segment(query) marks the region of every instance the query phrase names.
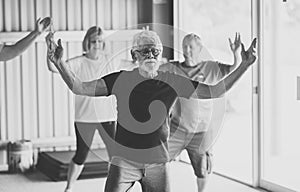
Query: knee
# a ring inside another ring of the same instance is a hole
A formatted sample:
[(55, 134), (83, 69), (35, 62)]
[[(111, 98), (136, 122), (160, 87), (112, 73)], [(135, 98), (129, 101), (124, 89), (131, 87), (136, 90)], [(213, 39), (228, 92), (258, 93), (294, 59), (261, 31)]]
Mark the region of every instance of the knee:
[(83, 165), (85, 162), (87, 157), (87, 153), (82, 153), (76, 152), (76, 153), (72, 159), (73, 162), (78, 165)]
[(212, 162), (211, 155), (207, 153), (206, 153), (198, 159), (196, 163), (193, 164), (194, 172), (198, 179), (204, 179), (208, 177), (212, 172)]
[(195, 176), (199, 179), (203, 179), (207, 178), (209, 173), (208, 172), (207, 170), (200, 168), (199, 169), (195, 169), (194, 172)]

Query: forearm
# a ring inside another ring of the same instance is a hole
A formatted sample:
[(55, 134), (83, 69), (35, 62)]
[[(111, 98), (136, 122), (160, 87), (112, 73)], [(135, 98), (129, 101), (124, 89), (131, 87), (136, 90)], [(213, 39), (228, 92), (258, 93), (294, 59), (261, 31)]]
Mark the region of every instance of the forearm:
[(37, 31), (32, 31), (32, 32), (27, 35), (27, 36), (20, 40), (16, 43), (13, 45), (11, 45), (12, 52), (14, 52), (15, 56), (19, 55), (27, 49), (41, 33)]
[(57, 69), (53, 63), (52, 63), (48, 57), (46, 58), (47, 66), (49, 71), (55, 73), (59, 73)]
[(216, 98), (220, 97), (229, 90), (230, 90), (235, 83), (245, 72), (249, 67), (247, 66), (250, 66), (242, 62), (237, 69), (224, 78), (223, 80), (218, 82), (217, 84), (210, 87), (211, 92), (211, 96), (212, 98)]
[(88, 82), (82, 82), (68, 67), (61, 59), (57, 64), (55, 64), (56, 67), (58, 71), (69, 88), (73, 93), (77, 95), (92, 96), (106, 96), (108, 92), (105, 84), (104, 80), (100, 79)]
[(82, 81), (77, 77), (76, 76), (68, 67), (64, 61), (60, 60), (55, 64), (55, 66), (62, 77), (63, 81), (64, 80), (68, 87), (74, 94), (83, 95)]
[(235, 52), (237, 53), (233, 53), (234, 60), (232, 65), (230, 67), (230, 71), (231, 71), (235, 70), (238, 65), (241, 61), (239, 53)]

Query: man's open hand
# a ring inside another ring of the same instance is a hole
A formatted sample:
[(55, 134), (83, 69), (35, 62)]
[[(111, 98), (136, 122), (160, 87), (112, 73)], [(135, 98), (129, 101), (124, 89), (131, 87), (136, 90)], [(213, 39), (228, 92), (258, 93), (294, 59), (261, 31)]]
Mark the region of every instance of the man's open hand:
[(46, 17), (42, 19), (40, 18), (36, 21), (35, 26), (35, 31), (39, 32), (37, 33), (42, 33), (46, 31), (47, 30), (49, 30), (51, 25), (52, 25), (52, 19), (50, 17)]
[(47, 35), (46, 40), (46, 41), (48, 49), (48, 59), (56, 65), (59, 63), (62, 58), (63, 54), (63, 48), (61, 44), (61, 39), (58, 40), (57, 45), (55, 42), (53, 38), (53, 34), (50, 34), (51, 32)]
[(249, 66), (255, 62), (256, 58), (255, 54), (256, 42), (257, 40), (258, 39), (254, 38), (250, 46), (246, 52), (245, 49), (243, 42), (241, 45), (242, 45), (241, 55), (242, 59), (242, 63), (243, 63), (248, 66)]

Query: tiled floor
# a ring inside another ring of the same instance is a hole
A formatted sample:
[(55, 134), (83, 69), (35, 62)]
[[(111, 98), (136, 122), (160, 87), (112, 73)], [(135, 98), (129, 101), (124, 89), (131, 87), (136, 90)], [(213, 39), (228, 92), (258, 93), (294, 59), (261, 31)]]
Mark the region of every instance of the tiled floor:
[[(19, 174), (10, 174), (0, 173), (0, 192), (63, 192), (65, 182), (55, 182), (51, 181), (44, 175), (39, 172), (29, 174), (25, 175)], [(183, 163), (175, 162), (170, 164), (170, 174), (171, 192), (196, 192), (196, 184), (192, 169), (190, 165)], [(237, 192), (256, 192), (258, 191), (246, 186), (232, 181), (217, 175), (212, 175), (207, 187), (207, 192), (218, 192), (222, 191)], [(91, 192), (96, 191), (100, 192), (104, 190), (105, 178), (97, 179), (87, 179), (79, 180), (76, 184), (74, 188), (74, 192)], [(140, 192), (140, 186), (137, 182), (131, 192)]]

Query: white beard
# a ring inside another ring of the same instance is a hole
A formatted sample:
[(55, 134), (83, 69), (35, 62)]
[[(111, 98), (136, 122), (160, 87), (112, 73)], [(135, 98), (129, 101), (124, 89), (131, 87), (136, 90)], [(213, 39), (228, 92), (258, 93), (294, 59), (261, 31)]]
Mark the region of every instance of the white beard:
[(147, 67), (146, 65), (148, 64), (143, 63), (145, 64), (143, 64), (139, 67), (139, 71), (141, 75), (147, 78), (153, 78), (157, 76), (158, 72), (157, 72), (159, 67), (157, 63), (152, 67)]

